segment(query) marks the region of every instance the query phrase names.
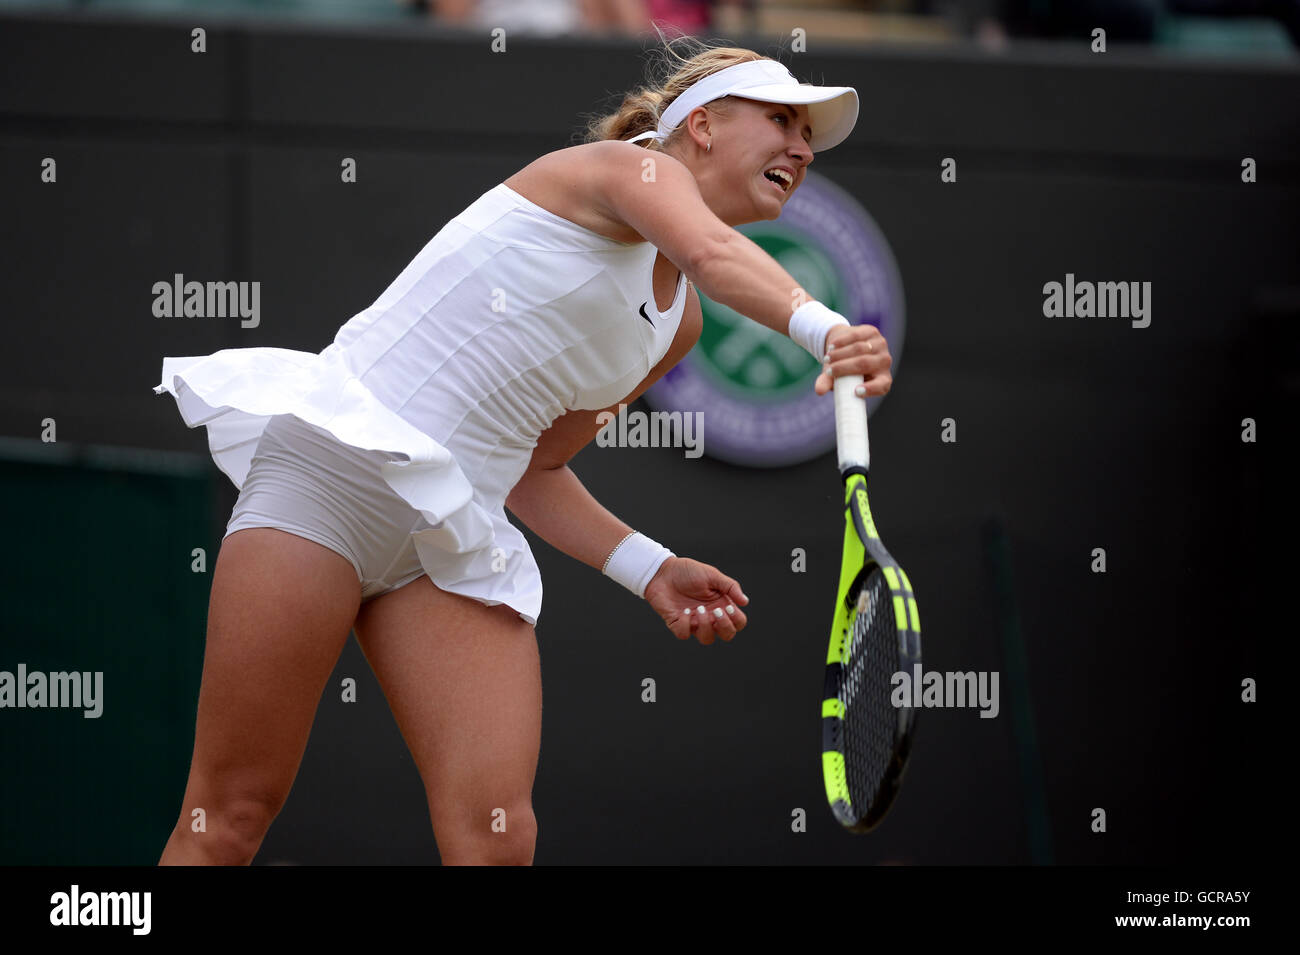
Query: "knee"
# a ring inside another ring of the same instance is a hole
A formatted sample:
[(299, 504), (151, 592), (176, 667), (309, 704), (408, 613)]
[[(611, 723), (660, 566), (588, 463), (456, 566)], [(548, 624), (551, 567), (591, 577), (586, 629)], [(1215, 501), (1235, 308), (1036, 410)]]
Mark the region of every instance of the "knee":
[(283, 801), (261, 794), (248, 792), (209, 799), (189, 807), (178, 823), (178, 829), (184, 828), (188, 833), (188, 841), (208, 864), (227, 865), (246, 865), (251, 863)]
[(535, 851), (538, 823), (530, 801), (525, 801), (459, 815), (456, 820), (435, 818), (435, 835), (443, 865), (531, 865)]

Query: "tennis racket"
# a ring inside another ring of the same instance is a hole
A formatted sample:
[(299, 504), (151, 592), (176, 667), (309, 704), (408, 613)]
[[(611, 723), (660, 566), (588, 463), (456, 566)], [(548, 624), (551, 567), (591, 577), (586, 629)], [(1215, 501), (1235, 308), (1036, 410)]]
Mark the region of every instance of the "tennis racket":
[(865, 401), (853, 393), (862, 376), (840, 376), (833, 379), (839, 467), (844, 488), (845, 526), (841, 570), (827, 656), (822, 707), (822, 757), (825, 786), (832, 813), (845, 828), (856, 833), (868, 832), (881, 821), (894, 802), (907, 762), (918, 715), (916, 707), (893, 705), (893, 674), (902, 671), (911, 678), (921, 660), (919, 616), (908, 576), (881, 544), (868, 504), (867, 485), (869, 450)]

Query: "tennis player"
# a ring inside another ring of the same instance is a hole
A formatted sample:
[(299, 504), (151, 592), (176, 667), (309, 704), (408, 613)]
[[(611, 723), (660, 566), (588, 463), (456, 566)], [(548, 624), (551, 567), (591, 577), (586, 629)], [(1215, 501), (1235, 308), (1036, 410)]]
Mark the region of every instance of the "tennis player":
[(634, 400), (688, 353), (702, 331), (696, 290), (797, 341), (818, 358), (835, 351), (813, 387), (824, 395), (838, 374), (864, 375), (863, 396), (886, 394), (891, 384), (889, 348), (876, 328), (856, 325), (805, 295), (784, 269), (733, 226), (778, 217), (817, 153), (841, 142), (855, 125), (859, 105), (853, 88), (801, 85), (782, 64), (751, 51), (683, 38), (666, 43), (662, 79), (626, 96), (618, 113), (592, 121), (585, 143), (546, 154), (479, 197), (437, 233), (372, 305), (346, 322), (319, 355), (261, 346), (165, 360), (157, 393), (172, 394), (188, 427), (206, 426), (214, 461), (241, 490), (215, 564), (192, 763), (181, 810), (160, 864), (249, 864), (292, 788), (322, 691), (353, 628), (424, 781), (437, 845), (444, 864), (532, 863), (537, 829), (531, 797), (540, 744), (542, 697), (535, 630), (543, 592), (538, 569), (523, 534), (505, 518), (505, 507), (545, 541), (643, 597), (678, 639), (729, 640), (747, 624), (741, 584), (708, 564), (685, 558), (629, 527), (592, 498), (566, 463), (599, 432), (598, 414)]

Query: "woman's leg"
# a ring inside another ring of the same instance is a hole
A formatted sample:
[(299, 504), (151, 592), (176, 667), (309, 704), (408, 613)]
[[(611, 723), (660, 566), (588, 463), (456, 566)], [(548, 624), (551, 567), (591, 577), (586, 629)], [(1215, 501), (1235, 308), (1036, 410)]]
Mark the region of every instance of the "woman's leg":
[(476, 600), (440, 590), (425, 576), (365, 603), (354, 624), (358, 640), (381, 685), (424, 782), (436, 841), (444, 864), (532, 864), (537, 828), (531, 798), (540, 744), (542, 703), (539, 654), (533, 627), (506, 605), (488, 607)]
[[(231, 533), (222, 543), (214, 571), (193, 755), (181, 813), (158, 864), (248, 864), (253, 859), (269, 826), (284, 803), (298, 770), (321, 694), (349, 634), (360, 603), (360, 584), (353, 563), (323, 545), (274, 528), (248, 528)], [(205, 831), (195, 832), (195, 809), (203, 809)]]

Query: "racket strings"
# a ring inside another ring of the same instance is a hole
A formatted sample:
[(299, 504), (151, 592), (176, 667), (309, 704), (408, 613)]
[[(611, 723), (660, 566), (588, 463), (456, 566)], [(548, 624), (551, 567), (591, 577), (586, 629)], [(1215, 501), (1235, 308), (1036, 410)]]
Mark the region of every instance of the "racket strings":
[(890, 770), (902, 713), (892, 703), (892, 678), (899, 664), (898, 633), (891, 610), (891, 592), (878, 567), (869, 575), (862, 588), (851, 624), (851, 642), (839, 693), (843, 717), (845, 770), (850, 798), (855, 812), (863, 818), (879, 794)]

